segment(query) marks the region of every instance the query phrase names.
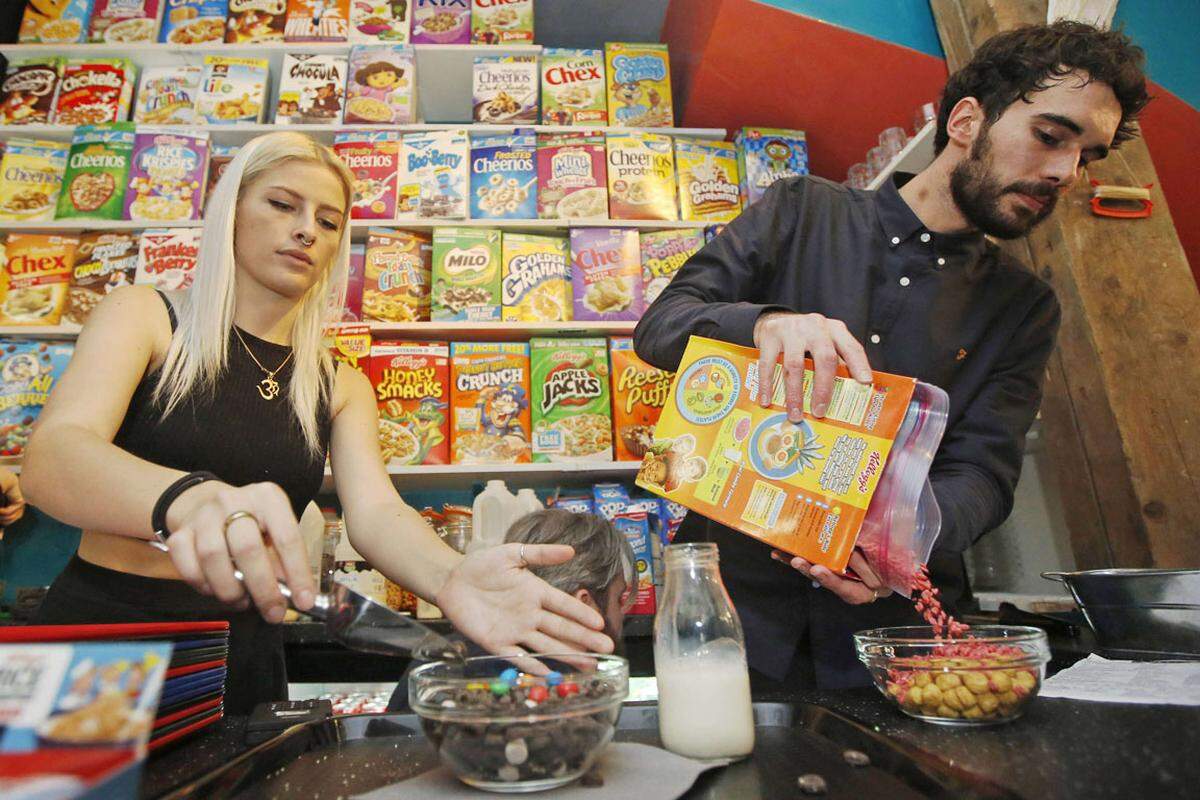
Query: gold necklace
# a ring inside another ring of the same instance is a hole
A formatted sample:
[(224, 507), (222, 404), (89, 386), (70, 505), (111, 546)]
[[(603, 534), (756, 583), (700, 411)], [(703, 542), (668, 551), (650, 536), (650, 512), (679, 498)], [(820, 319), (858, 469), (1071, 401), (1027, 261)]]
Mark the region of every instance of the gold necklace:
[(292, 356), (294, 351), (290, 351), (283, 361), (275, 370), (269, 370), (263, 366), (246, 343), (235, 325), (233, 329), (239, 340), (256, 365), (265, 373), (266, 377), (255, 386), (263, 400), (271, 400), (278, 396), (280, 389), (280, 385), (274, 378), (275, 374), (285, 366)]

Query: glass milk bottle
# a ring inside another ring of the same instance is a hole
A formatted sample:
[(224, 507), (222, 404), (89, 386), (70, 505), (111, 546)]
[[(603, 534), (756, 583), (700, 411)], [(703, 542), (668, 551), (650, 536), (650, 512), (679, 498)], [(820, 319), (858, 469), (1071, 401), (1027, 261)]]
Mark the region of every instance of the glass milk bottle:
[(659, 729), (663, 746), (677, 754), (697, 758), (736, 757), (749, 754), (754, 748), (754, 724), (744, 640), (739, 619), (723, 584), (718, 569), (718, 549), (714, 543), (673, 544), (665, 549), (665, 590), (655, 619), (654, 650), (659, 702)]

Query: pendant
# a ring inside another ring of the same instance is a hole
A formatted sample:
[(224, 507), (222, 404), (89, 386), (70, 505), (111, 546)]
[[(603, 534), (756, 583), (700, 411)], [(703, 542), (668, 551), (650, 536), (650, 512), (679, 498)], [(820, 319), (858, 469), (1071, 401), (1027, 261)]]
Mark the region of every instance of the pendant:
[(280, 384), (273, 379), (273, 374), (270, 374), (257, 384), (257, 389), (261, 397), (265, 400), (271, 400), (278, 396), (280, 388)]

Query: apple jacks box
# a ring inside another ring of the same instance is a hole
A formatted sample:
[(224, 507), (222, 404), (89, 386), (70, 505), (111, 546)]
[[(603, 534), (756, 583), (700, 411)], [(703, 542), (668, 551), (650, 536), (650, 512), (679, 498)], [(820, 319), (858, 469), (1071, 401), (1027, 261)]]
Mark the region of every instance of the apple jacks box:
[(859, 384), (839, 366), (828, 414), (821, 420), (810, 415), (812, 365), (810, 360), (805, 378), (804, 419), (798, 424), (789, 423), (785, 408), (783, 368), (777, 364), (772, 379), (772, 404), (766, 409), (758, 404), (758, 350), (694, 336), (690, 340), (636, 480), (639, 486), (779, 549), (841, 573), (845, 568), (917, 383), (915, 379), (875, 372), (873, 385)]

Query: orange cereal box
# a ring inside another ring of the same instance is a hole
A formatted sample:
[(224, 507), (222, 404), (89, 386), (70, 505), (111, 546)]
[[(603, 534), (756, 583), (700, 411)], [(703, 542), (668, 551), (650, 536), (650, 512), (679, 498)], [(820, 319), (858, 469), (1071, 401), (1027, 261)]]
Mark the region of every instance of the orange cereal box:
[(429, 233), (376, 228), (371, 228), (368, 232), (364, 271), (362, 310), (364, 319), (392, 322), (430, 321), (430, 295), (432, 252), (432, 239)]
[(626, 43), (606, 43), (605, 48), (606, 74), (608, 85), (608, 124), (612, 126), (641, 128), (650, 127), (670, 127), (674, 125), (668, 49), (667, 44), (655, 43), (636, 44)]
[(25, 326), (54, 325), (59, 324), (68, 293), (79, 237), (74, 235), (10, 233), (6, 241), (4, 270), (0, 273), (0, 325)]
[(613, 337), (610, 341), (612, 416), (617, 461), (641, 461), (653, 442), (654, 430), (669, 393), (674, 374), (651, 366), (640, 359), (635, 353), (632, 337)]
[(449, 459), (448, 416), (450, 396), (449, 350), (447, 343), (382, 343), (371, 348), (370, 373), (378, 404), (379, 422), (379, 442), (384, 463), (405, 466), (428, 464), (447, 464)]
[(365, 375), (370, 376), (369, 366), (372, 343), (372, 335), (369, 325), (353, 323), (349, 324), (328, 325), (324, 330), (323, 343), (330, 351), (336, 363), (344, 363)]
[(531, 421), (529, 403), (530, 371), (530, 352), (528, 343), (469, 343), (457, 342), (452, 344), (452, 367), (451, 416), (452, 462), (458, 464), (530, 463), (531, 459), (530, 438)]

